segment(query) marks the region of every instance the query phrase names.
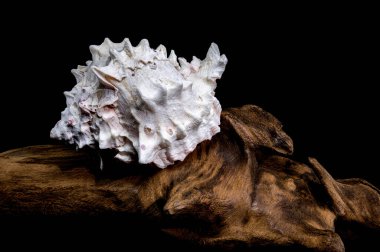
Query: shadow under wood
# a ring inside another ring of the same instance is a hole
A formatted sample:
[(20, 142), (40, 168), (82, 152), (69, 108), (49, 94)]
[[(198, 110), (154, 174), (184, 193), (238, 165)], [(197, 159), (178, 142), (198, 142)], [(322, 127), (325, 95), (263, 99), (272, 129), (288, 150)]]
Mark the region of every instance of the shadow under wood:
[(188, 241), (183, 241), (173, 238), (161, 231), (151, 223), (135, 215), (98, 216), (96, 217), (82, 216), (50, 217), (35, 216), (13, 217), (0, 217), (1, 228), (0, 235), (0, 242), (4, 248), (8, 248), (32, 251), (35, 249), (39, 251), (50, 251), (55, 250), (55, 248), (71, 250), (84, 249), (87, 251), (114, 251), (118, 250), (131, 251), (143, 251), (147, 250), (166, 251), (185, 251), (197, 251), (202, 252), (211, 251), (215, 252), (220, 251), (308, 251), (297, 246), (287, 247), (251, 247), (233, 242), (226, 242), (222, 248), (201, 247)]
[(356, 223), (341, 221), (337, 221), (335, 224), (336, 231), (341, 237), (345, 245), (346, 252), (355, 251), (378, 251), (379, 247), (380, 237), (380, 229), (371, 229), (360, 224)]

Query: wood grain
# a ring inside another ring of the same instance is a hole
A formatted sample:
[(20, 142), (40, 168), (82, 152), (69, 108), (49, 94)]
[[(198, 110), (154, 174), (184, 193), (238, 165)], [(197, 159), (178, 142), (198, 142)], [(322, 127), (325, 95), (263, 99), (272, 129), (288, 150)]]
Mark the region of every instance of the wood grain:
[(75, 151), (70, 147), (59, 145), (32, 146), (8, 151), (0, 154), (0, 215), (5, 216), (25, 216), (29, 215), (58, 216), (133, 214), (145, 218), (168, 234), (181, 240), (189, 240), (204, 247), (228, 249), (233, 248), (256, 248), (311, 249), (317, 251), (344, 251), (344, 244), (336, 228), (337, 224), (347, 227), (345, 223), (354, 224), (379, 234), (380, 224), (380, 193), (378, 189), (362, 179), (334, 180), (317, 160), (311, 158), (308, 165), (292, 160), (293, 144), (291, 139), (282, 129), (281, 123), (270, 114), (253, 105), (247, 105), (240, 108), (226, 110), (222, 114), (221, 132), (211, 140), (201, 143), (185, 160), (163, 170), (148, 166), (121, 164), (104, 154), (105, 170), (99, 171), (97, 154), (91, 150)]

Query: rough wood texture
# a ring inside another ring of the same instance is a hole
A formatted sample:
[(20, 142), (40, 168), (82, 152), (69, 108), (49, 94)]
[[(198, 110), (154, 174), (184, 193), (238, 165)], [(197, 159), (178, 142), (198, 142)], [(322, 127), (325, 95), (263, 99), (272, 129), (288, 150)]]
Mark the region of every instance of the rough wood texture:
[(248, 105), (241, 108), (224, 111), (222, 115), (221, 133), (216, 135), (212, 140), (203, 142), (182, 162), (162, 170), (149, 166), (132, 165), (127, 167), (106, 159), (106, 166), (103, 172), (98, 171), (94, 162), (89, 162), (90, 157), (96, 161), (96, 156), (85, 151), (77, 152), (68, 147), (56, 145), (35, 146), (12, 150), (0, 154), (0, 215), (51, 215), (55, 216), (78, 215), (103, 215), (119, 213), (132, 213), (143, 216), (159, 225), (160, 229), (172, 236), (214, 248), (255, 248), (259, 247), (304, 248), (320, 251), (344, 251), (344, 245), (335, 228), (336, 223), (349, 223), (375, 231), (377, 236), (380, 228), (380, 191), (367, 182), (360, 179), (334, 180), (318, 161), (311, 158), (309, 166), (289, 159), (293, 149), (292, 140), (282, 131), (280, 122), (268, 113), (255, 106)]

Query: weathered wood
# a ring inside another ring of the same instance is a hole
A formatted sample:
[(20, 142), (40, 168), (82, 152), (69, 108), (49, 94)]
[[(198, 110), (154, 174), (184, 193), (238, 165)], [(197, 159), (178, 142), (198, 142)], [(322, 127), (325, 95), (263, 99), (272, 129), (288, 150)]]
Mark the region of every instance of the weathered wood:
[(150, 166), (126, 165), (105, 159), (105, 171), (100, 171), (96, 164), (97, 157), (93, 152), (76, 151), (69, 147), (57, 145), (34, 146), (12, 150), (0, 154), (0, 215), (42, 215), (46, 216), (87, 215), (99, 215), (131, 213), (155, 221), (164, 232), (183, 240), (191, 240), (203, 246), (222, 248), (255, 247), (309, 248), (318, 251), (344, 251), (344, 244), (335, 229), (335, 223), (356, 223), (362, 227), (374, 230), (380, 230), (380, 194), (377, 188), (360, 179), (334, 180), (315, 159), (310, 159), (310, 166), (291, 160), (289, 156), (293, 150), (292, 140), (282, 130), (281, 124), (270, 114), (255, 106), (248, 105), (241, 108), (224, 111), (222, 115), (221, 133), (217, 134), (212, 140), (201, 143), (184, 161), (162, 170)]

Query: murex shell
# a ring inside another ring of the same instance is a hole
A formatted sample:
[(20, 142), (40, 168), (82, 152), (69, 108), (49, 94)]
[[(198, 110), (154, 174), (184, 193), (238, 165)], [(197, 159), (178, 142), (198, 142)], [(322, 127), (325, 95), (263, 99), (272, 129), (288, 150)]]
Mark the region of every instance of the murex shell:
[(157, 49), (151, 49), (148, 42), (145, 38), (134, 48), (128, 39), (120, 43), (113, 43), (108, 38), (99, 46), (90, 46), (93, 61), (88, 61), (86, 66), (80, 66), (72, 71), (78, 82), (70, 92), (65, 92), (67, 107), (61, 114), (61, 119), (51, 131), (51, 137), (60, 140), (65, 140), (81, 148), (85, 146), (102, 149), (114, 149), (118, 153), (115, 157), (125, 162), (137, 161), (144, 164), (153, 163), (162, 169), (178, 160), (182, 160), (202, 141), (209, 139), (219, 131), (221, 107), (219, 102), (215, 97), (216, 79), (220, 79), (228, 59), (223, 55), (221, 56), (217, 45), (212, 43), (204, 60), (193, 57), (190, 64), (183, 58), (177, 58), (173, 50), (168, 58), (165, 46), (160, 45)]

